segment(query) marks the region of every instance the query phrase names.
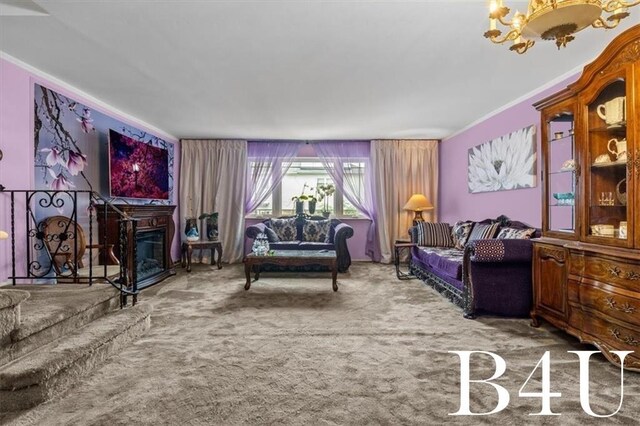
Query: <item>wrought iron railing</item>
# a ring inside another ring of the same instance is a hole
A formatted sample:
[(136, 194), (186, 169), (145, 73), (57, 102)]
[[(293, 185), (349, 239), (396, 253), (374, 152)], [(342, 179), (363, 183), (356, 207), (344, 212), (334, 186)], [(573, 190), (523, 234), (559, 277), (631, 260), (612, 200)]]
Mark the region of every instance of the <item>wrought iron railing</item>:
[[(135, 239), (137, 224), (137, 219), (130, 217), (94, 191), (81, 190), (3, 190), (2, 194), (9, 194), (10, 200), (11, 274), (8, 278), (15, 286), (19, 281), (40, 282), (48, 281), (86, 283), (107, 282), (120, 291), (121, 307), (127, 304), (127, 297), (131, 296), (135, 305), (139, 291), (137, 284), (137, 251)], [(113, 256), (112, 247), (107, 244), (108, 216), (117, 215), (119, 237), (118, 242), (119, 260)], [(87, 269), (82, 255), (89, 248)], [(98, 231), (94, 233), (94, 221), (103, 224)], [(85, 225), (88, 230), (88, 237), (83, 233)], [(98, 249), (97, 262), (93, 253)], [(97, 244), (94, 235), (98, 235)], [(23, 258), (25, 263), (20, 265)]]

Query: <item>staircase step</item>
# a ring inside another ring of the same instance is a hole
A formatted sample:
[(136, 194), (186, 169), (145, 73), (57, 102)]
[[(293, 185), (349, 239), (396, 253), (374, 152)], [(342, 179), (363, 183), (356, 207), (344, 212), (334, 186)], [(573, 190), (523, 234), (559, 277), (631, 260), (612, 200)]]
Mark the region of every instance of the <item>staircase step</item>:
[(0, 347), (7, 347), (11, 342), (11, 334), (19, 327), (21, 315), (21, 303), (28, 299), (30, 295), (27, 291), (11, 289), (0, 289)]
[(0, 366), (5, 364), (61, 337), (118, 308), (119, 304), (119, 292), (108, 284), (96, 284), (92, 286), (75, 284), (60, 284), (56, 285), (21, 285), (20, 290), (26, 290), (31, 294), (30, 298), (21, 303), (21, 322), (18, 328), (12, 332), (10, 341), (0, 347)]
[(0, 412), (23, 410), (39, 404), (66, 390), (94, 369), (98, 367), (112, 354), (118, 351), (128, 343), (146, 332), (150, 326), (151, 305), (141, 304), (113, 312), (56, 341), (50, 343), (0, 368)]

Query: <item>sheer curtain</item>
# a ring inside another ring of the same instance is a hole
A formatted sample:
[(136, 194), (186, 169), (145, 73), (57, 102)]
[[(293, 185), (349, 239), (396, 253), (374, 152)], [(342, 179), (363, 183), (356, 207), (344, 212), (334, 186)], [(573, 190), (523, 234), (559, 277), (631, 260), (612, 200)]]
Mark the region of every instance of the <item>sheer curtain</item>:
[(219, 237), (223, 247), (223, 261), (232, 263), (241, 261), (243, 256), (244, 230), (244, 210), (247, 155), (247, 142), (243, 140), (181, 140), (180, 200), (181, 218), (181, 228), (184, 239), (185, 217), (197, 217), (203, 213), (218, 212)]
[[(377, 222), (375, 193), (372, 188), (372, 175), (370, 159), (370, 141), (328, 141), (313, 143), (314, 150), (321, 161), (325, 169), (334, 181), (337, 187), (342, 189), (344, 197), (362, 214), (371, 221), (367, 235), (366, 254), (378, 263), (381, 259), (379, 240), (377, 236)], [(350, 165), (364, 163), (364, 175), (361, 179), (359, 174), (347, 172)], [(360, 191), (362, 186), (365, 191)]]
[(302, 142), (283, 142), (269, 141), (267, 142), (250, 142), (247, 144), (248, 148), (248, 159), (246, 187), (245, 214), (249, 214), (256, 210), (282, 180), (291, 165), (291, 161), (297, 154)]
[(371, 158), (374, 180), (374, 188), (376, 199), (376, 210), (378, 217), (378, 233), (382, 262), (389, 263), (392, 259), (392, 248), (396, 238), (408, 238), (408, 229), (412, 224), (413, 213), (401, 210), (413, 193), (423, 193), (434, 206), (434, 211), (422, 213), (426, 221), (437, 221), (438, 185), (438, 140), (373, 140), (371, 144)]

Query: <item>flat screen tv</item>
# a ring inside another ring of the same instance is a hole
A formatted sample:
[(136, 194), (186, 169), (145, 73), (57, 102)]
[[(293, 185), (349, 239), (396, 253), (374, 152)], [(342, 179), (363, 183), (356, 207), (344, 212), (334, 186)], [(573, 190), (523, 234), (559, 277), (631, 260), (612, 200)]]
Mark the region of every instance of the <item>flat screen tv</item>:
[(169, 200), (168, 151), (134, 139), (110, 129), (109, 133), (110, 183), (110, 197)]

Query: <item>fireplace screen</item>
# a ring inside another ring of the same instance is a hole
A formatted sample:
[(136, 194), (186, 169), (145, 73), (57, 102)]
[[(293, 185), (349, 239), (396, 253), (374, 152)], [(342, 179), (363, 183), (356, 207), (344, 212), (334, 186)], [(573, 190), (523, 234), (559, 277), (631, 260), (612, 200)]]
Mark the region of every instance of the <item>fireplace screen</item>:
[(137, 253), (137, 280), (141, 281), (147, 278), (162, 272), (167, 268), (164, 263), (165, 243), (165, 230), (152, 230), (154, 231), (139, 232), (136, 237)]

